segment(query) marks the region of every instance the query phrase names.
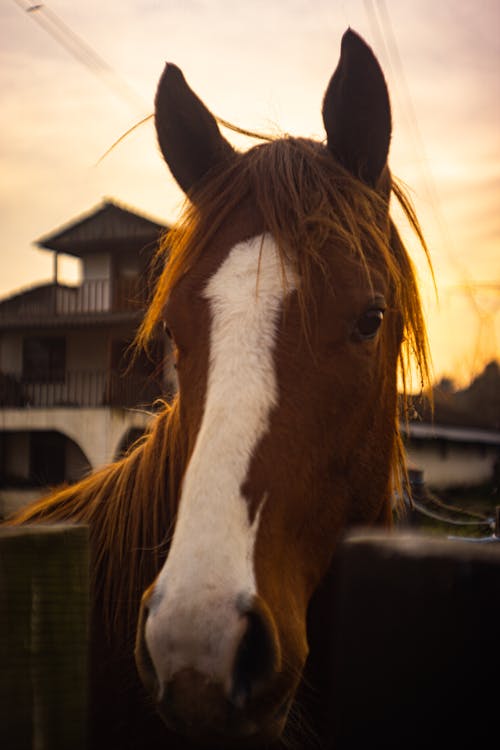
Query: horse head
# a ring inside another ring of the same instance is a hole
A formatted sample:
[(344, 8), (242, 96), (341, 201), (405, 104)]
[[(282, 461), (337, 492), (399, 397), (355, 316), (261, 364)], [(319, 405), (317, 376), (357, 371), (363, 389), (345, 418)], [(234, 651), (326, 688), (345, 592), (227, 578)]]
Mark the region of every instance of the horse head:
[(269, 743), (281, 735), (303, 673), (309, 648), (306, 618), (311, 598), (329, 570), (338, 538), (349, 523), (387, 521), (390, 516), (391, 478), (397, 451), (397, 369), (402, 339), (411, 324), (406, 319), (408, 261), (389, 216), (390, 175), (386, 165), (391, 133), (390, 103), (382, 71), (370, 48), (350, 29), (343, 37), (339, 63), (322, 101), (327, 144), (289, 137), (273, 140), (240, 154), (224, 139), (212, 114), (188, 86), (179, 68), (167, 64), (156, 96), (156, 126), (160, 148), (171, 171), (191, 202), (185, 222), (173, 239), (172, 254), (156, 292), (156, 317), (162, 319), (175, 351), (179, 387), (178, 410), (184, 464), (181, 488), (174, 501), (175, 525), (166, 562), (142, 599), (136, 648), (138, 670), (169, 727), (211, 746), (250, 746)]

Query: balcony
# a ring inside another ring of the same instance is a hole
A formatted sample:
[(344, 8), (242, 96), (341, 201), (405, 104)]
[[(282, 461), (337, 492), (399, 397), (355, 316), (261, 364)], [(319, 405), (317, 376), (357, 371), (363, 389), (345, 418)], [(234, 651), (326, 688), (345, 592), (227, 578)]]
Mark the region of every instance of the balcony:
[(145, 309), (147, 302), (147, 292), (142, 281), (137, 277), (122, 279), (96, 279), (86, 280), (80, 285), (75, 287), (56, 284), (48, 284), (31, 289), (9, 298), (0, 304), (0, 327), (19, 327), (27, 325), (44, 325), (56, 322), (65, 323), (72, 321), (88, 323), (93, 318), (97, 320), (123, 319), (130, 319)]
[(59, 407), (70, 408), (93, 407), (124, 407), (151, 406), (156, 399), (170, 395), (165, 393), (165, 386), (152, 376), (138, 375), (133, 373), (124, 375), (116, 371), (67, 371), (62, 380), (57, 382), (24, 380), (18, 375), (0, 374), (0, 408), (54, 408)]

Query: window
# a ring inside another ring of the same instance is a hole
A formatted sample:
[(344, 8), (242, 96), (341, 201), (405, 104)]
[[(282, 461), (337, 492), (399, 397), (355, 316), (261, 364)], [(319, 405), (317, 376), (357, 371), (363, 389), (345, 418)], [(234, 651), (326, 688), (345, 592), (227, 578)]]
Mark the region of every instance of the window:
[(29, 337), (24, 340), (23, 345), (23, 382), (64, 382), (65, 378), (66, 352), (66, 343), (64, 338), (60, 337)]

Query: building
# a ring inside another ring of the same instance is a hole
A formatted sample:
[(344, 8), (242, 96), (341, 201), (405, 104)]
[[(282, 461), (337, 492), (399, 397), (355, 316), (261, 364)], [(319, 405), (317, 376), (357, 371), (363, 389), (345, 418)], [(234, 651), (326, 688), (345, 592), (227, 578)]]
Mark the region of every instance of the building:
[(408, 425), (402, 424), (409, 464), (418, 467), (423, 471), (425, 483), (432, 489), (441, 490), (488, 485), (498, 486), (500, 467), (500, 431), (450, 425), (412, 422)]
[[(168, 394), (174, 387), (163, 340), (158, 341), (155, 352), (130, 358), (130, 349), (154, 279), (150, 277), (151, 260), (166, 226), (106, 199), (91, 211), (38, 241), (37, 245), (54, 254), (54, 272), (52, 282), (35, 286), (0, 301), (0, 516), (46, 491), (47, 486), (73, 481), (119, 456), (147, 427), (153, 412), (155, 399)], [(61, 253), (80, 258), (82, 282), (72, 287), (58, 281), (58, 260)]]
[(488, 486), (498, 491), (500, 480), (500, 364), (493, 360), (465, 387), (456, 390), (450, 379), (444, 379), (433, 387), (432, 402), (415, 397), (410, 403), (410, 412), (415, 416), (408, 424), (402, 423), (408, 456), (411, 463), (423, 470), (426, 484), (433, 489), (444, 490), (456, 488)]

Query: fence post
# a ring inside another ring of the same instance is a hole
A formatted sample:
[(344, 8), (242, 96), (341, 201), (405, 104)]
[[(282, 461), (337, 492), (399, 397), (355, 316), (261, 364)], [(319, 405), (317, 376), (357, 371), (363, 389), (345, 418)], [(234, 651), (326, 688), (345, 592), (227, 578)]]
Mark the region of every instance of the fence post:
[(339, 547), (336, 557), (336, 591), (330, 614), (334, 629), (329, 667), (332, 682), (329, 717), (333, 728), (335, 750), (357, 750), (364, 747), (404, 750), (428, 748), (486, 748), (498, 744), (498, 719), (500, 659), (498, 645), (500, 629), (500, 543), (477, 544), (403, 532), (389, 534), (373, 530), (361, 529), (351, 533)]
[(86, 747), (89, 591), (88, 529), (83, 526), (61, 525), (38, 525), (0, 529), (0, 747), (21, 750), (82, 750)]

